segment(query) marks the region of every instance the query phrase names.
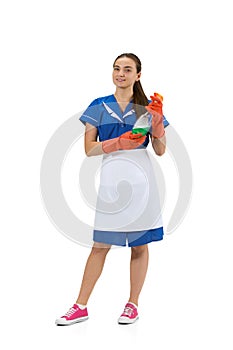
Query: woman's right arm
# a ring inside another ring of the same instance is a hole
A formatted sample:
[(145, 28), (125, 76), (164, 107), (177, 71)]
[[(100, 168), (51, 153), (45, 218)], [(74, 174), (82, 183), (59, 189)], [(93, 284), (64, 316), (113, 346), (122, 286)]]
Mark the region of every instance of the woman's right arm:
[(145, 142), (146, 137), (141, 134), (137, 134), (133, 135), (131, 131), (126, 132), (118, 137), (103, 141), (104, 142), (97, 142), (97, 128), (86, 122), (85, 139), (85, 152), (87, 156), (94, 156), (111, 153), (120, 150), (131, 150), (137, 148)]
[(104, 154), (104, 152), (102, 146), (102, 142), (97, 142), (97, 128), (92, 125), (88, 123), (86, 123), (85, 136), (84, 145), (85, 143), (85, 152), (87, 156), (94, 156)]

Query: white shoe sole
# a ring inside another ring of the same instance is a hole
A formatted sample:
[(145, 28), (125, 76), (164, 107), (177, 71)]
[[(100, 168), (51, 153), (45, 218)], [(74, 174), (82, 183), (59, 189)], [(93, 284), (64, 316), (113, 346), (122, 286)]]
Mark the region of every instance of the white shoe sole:
[(135, 317), (137, 318), (131, 319), (130, 319), (126, 317), (120, 317), (118, 320), (118, 324), (132, 324), (138, 320), (139, 318), (139, 316)]
[(59, 326), (59, 325), (63, 326), (67, 325), (71, 325), (77, 323), (82, 322), (88, 319), (90, 317), (86, 316), (84, 317), (80, 317), (80, 318), (69, 321), (66, 320), (62, 318), (61, 319), (57, 319), (55, 322), (55, 324)]

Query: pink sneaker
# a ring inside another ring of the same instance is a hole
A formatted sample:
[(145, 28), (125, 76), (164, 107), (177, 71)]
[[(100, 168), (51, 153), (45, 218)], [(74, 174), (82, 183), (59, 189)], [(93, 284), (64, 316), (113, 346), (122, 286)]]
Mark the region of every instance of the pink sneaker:
[(137, 307), (133, 304), (129, 302), (129, 303), (126, 304), (124, 310), (122, 314), (118, 320), (118, 323), (121, 324), (131, 324), (133, 323), (139, 318), (137, 310)]
[(85, 321), (87, 318), (88, 320), (88, 315), (87, 308), (81, 310), (77, 304), (74, 304), (68, 311), (65, 315), (57, 319), (56, 318), (55, 324), (58, 325), (70, 325), (78, 322)]

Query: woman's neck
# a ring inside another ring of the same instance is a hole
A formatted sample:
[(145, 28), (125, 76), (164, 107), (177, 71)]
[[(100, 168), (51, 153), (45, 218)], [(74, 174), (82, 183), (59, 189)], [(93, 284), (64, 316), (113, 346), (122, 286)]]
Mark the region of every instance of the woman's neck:
[(130, 89), (116, 89), (116, 91), (114, 95), (117, 101), (120, 102), (130, 102), (133, 96), (133, 91)]

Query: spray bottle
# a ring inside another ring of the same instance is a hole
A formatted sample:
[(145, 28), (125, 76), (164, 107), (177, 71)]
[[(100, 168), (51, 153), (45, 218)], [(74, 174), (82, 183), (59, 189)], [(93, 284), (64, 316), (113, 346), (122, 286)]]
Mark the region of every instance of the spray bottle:
[(151, 122), (152, 118), (151, 114), (148, 112), (146, 112), (146, 113), (140, 116), (134, 125), (132, 131), (133, 134), (136, 134), (141, 133), (143, 136), (147, 134), (151, 126)]

